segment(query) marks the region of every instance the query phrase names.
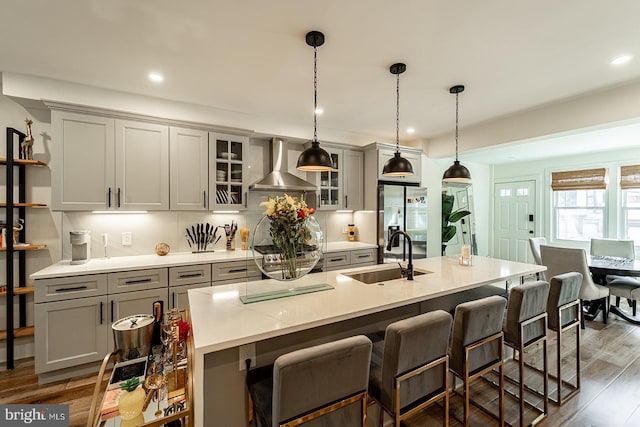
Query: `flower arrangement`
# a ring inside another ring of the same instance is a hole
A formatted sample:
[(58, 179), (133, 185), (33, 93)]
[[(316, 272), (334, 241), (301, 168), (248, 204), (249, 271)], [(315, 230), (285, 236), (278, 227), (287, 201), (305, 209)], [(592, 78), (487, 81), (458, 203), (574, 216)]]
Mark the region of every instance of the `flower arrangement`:
[(297, 252), (302, 249), (304, 242), (309, 240), (311, 236), (307, 224), (307, 220), (315, 213), (315, 209), (307, 207), (306, 201), (297, 201), (286, 193), (282, 196), (271, 197), (266, 201), (259, 204), (267, 208), (263, 214), (269, 218), (270, 224), (269, 234), (274, 245), (281, 250), (282, 255), (282, 268), (283, 278), (294, 279), (298, 277), (298, 271), (296, 263)]

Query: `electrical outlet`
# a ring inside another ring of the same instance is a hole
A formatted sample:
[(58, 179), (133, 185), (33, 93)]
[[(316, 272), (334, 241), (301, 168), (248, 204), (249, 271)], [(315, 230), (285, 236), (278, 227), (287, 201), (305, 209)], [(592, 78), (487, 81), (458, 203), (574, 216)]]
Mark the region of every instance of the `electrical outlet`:
[(122, 245), (125, 246), (131, 246), (132, 244), (132, 232), (122, 232)]
[(342, 233), (343, 234), (347, 234), (348, 232), (348, 226), (343, 226)]
[(250, 367), (256, 367), (256, 346), (255, 342), (250, 344), (244, 345), (239, 347), (239, 370), (242, 371), (246, 370), (246, 360), (250, 358)]

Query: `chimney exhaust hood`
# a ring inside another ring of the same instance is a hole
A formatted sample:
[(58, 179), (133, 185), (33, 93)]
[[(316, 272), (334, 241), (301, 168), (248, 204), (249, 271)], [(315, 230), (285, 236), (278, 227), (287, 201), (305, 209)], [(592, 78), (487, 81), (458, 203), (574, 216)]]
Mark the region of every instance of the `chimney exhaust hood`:
[(270, 145), (271, 172), (258, 181), (249, 186), (249, 190), (278, 191), (316, 191), (318, 187), (314, 184), (304, 180), (288, 172), (288, 159), (287, 144), (282, 138), (272, 138)]

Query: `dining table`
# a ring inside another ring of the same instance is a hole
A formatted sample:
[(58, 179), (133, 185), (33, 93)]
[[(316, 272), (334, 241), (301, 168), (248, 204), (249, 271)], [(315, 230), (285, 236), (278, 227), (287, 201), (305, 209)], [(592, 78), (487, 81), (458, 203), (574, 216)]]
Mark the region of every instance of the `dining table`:
[[(587, 258), (588, 265), (595, 281), (600, 283), (606, 285), (605, 276), (610, 275), (640, 277), (640, 260), (609, 256), (595, 255), (588, 255)], [(614, 305), (610, 305), (609, 312), (614, 314), (636, 325), (640, 325), (640, 318), (630, 315)]]

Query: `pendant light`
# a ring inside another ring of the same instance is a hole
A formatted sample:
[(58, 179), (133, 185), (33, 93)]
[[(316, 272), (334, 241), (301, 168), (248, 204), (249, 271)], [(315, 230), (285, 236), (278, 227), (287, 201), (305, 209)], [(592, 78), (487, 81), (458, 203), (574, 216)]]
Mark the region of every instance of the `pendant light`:
[(314, 130), (313, 140), (311, 142), (311, 146), (303, 151), (300, 155), (297, 162), (297, 169), (302, 171), (311, 172), (318, 172), (335, 170), (332, 159), (328, 152), (321, 148), (317, 136), (317, 47), (324, 45), (324, 34), (318, 31), (310, 31), (306, 36), (306, 43), (314, 48)]
[(458, 97), (459, 93), (463, 92), (465, 88), (463, 85), (457, 85), (450, 88), (449, 92), (456, 95), (456, 112), (455, 135), (455, 151), (456, 157), (453, 165), (451, 166), (444, 172), (442, 180), (445, 182), (460, 183), (471, 183), (471, 176), (469, 170), (458, 161), (458, 138), (459, 118)]
[(402, 63), (398, 63), (391, 65), (390, 72), (396, 76), (397, 83), (396, 86), (396, 151), (393, 157), (386, 162), (383, 168), (382, 176), (390, 177), (413, 175), (413, 169), (411, 164), (408, 160), (401, 156), (399, 149), (399, 75), (406, 71), (406, 64)]

